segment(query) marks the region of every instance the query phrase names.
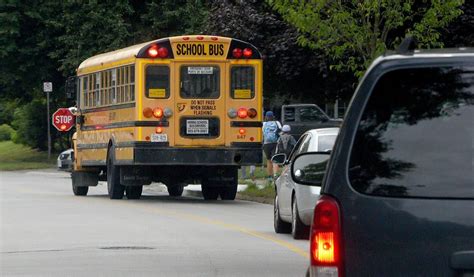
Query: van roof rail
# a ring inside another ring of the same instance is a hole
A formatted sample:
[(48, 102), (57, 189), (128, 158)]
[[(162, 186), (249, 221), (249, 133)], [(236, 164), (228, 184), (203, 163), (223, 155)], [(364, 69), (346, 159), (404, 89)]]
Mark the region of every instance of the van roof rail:
[(414, 51), (416, 47), (417, 41), (413, 36), (409, 36), (405, 37), (399, 46), (396, 52), (402, 55), (413, 54)]

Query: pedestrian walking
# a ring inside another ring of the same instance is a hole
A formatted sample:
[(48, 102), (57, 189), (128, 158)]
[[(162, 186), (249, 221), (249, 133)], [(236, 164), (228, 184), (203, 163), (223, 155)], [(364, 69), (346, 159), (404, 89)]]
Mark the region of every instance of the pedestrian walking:
[(282, 127), (279, 121), (275, 120), (274, 115), (272, 111), (267, 111), (265, 114), (265, 121), (262, 128), (263, 132), (263, 148), (267, 161), (267, 176), (270, 180), (278, 171), (278, 165), (272, 163), (271, 159), (275, 152), (280, 131)]
[(286, 154), (287, 159), (296, 144), (296, 140), (295, 139), (289, 132), (291, 131), (291, 127), (288, 125), (283, 125), (282, 130), (278, 139), (275, 153), (278, 154), (282, 154), (280, 153)]

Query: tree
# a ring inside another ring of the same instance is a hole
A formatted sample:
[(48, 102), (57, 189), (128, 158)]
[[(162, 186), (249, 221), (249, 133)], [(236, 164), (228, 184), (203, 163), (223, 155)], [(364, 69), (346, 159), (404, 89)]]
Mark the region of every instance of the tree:
[[(264, 1), (253, 0), (242, 1), (216, 0), (212, 2), (209, 14), (207, 33), (240, 39), (251, 43), (257, 47), (264, 57), (264, 94), (266, 101), (265, 108), (272, 108), (278, 111), (276, 107), (285, 102), (309, 102), (324, 103), (328, 98), (333, 99), (338, 95), (342, 96), (352, 94), (352, 84), (355, 80), (343, 73), (338, 75), (330, 74), (327, 61), (321, 51), (313, 51), (298, 44), (298, 30), (287, 22)], [(335, 81), (338, 77), (340, 81)]]
[(418, 47), (440, 47), (444, 44), (440, 40), (440, 30), (461, 14), (461, 7), (463, 0), (441, 0), (421, 1), (409, 0), (405, 1), (393, 0), (375, 0), (361, 1), (357, 0), (341, 1), (323, 0), (301, 1), (275, 0), (267, 0), (285, 19), (297, 28), (300, 33), (298, 40), (300, 44), (314, 50), (321, 51), (331, 58), (331, 68), (340, 71), (349, 71), (360, 77), (373, 59), (388, 49), (394, 49), (407, 34), (413, 35), (418, 41)]

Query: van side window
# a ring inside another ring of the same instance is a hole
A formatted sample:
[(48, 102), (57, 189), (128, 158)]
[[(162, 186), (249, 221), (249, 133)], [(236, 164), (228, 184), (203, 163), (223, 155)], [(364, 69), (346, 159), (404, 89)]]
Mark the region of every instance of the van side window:
[(474, 65), (461, 67), (437, 67), (401, 69), (389, 72), (381, 77), (372, 92), (358, 127), (350, 158), (349, 177), (352, 186), (359, 192), (372, 195), (402, 197), (459, 198), (474, 198), (473, 144), (474, 95)]

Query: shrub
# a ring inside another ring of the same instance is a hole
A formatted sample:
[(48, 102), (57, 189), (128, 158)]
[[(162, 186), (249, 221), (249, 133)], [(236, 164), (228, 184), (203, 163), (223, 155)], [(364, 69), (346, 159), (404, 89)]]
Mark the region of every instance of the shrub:
[(12, 127), (7, 124), (3, 124), (1, 125), (0, 126), (0, 141), (6, 141), (11, 140), (14, 135), (15, 131)]

